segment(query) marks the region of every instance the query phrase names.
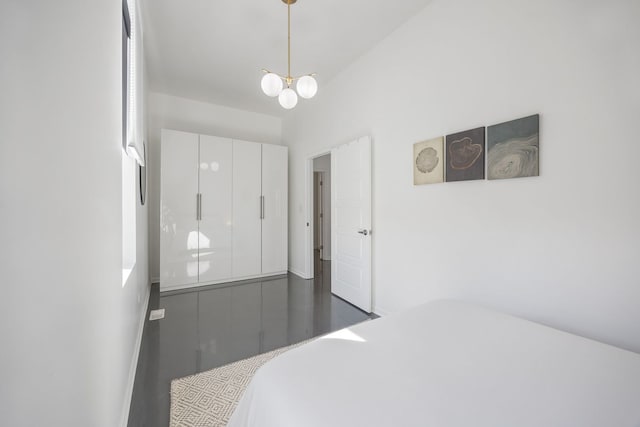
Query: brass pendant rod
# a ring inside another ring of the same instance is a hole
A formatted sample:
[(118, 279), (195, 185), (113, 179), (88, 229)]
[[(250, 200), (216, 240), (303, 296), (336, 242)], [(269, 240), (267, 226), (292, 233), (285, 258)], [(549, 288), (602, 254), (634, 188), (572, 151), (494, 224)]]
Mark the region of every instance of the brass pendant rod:
[(271, 71), (266, 69), (261, 70), (266, 74), (273, 73), (280, 77), (287, 85), (288, 88), (296, 81), (304, 76), (308, 76), (315, 77), (316, 73), (307, 74), (303, 76), (295, 77), (291, 76), (291, 5), (296, 3), (298, 0), (282, 0), (282, 2), (287, 4), (288, 12), (288, 67), (286, 75), (282, 75)]
[(291, 12), (290, 8), (291, 4), (290, 0), (287, 2), (288, 12), (288, 69), (287, 82), (289, 86), (291, 83), (291, 27), (290, 23), (291, 19)]

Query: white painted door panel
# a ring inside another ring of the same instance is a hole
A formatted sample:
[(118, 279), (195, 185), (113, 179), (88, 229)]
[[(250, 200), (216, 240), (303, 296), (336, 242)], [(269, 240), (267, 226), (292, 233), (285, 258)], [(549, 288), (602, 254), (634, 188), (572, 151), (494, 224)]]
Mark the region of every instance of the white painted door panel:
[(261, 274), (261, 257), (262, 227), (260, 215), (261, 203), (261, 144), (257, 143), (233, 140), (233, 250), (232, 273), (235, 278), (249, 277)]
[(201, 199), (199, 232), (198, 236), (199, 246), (199, 282), (204, 283), (232, 278), (232, 171), (233, 166), (232, 157), (232, 139), (200, 135), (199, 178)]
[(262, 235), (262, 274), (268, 274), (286, 272), (288, 268), (288, 149), (284, 146), (262, 144), (262, 184), (263, 206)]
[(371, 162), (371, 141), (369, 137), (365, 137), (333, 149), (331, 159), (332, 214), (331, 218), (332, 240), (332, 278), (331, 289), (333, 293), (367, 312), (371, 312)]
[(161, 226), (160, 235), (161, 246), (160, 255), (161, 273), (160, 277), (161, 289), (178, 285), (196, 284), (198, 280), (198, 232), (197, 209), (198, 177), (198, 135), (170, 130), (162, 130), (161, 143), (161, 205), (160, 222)]

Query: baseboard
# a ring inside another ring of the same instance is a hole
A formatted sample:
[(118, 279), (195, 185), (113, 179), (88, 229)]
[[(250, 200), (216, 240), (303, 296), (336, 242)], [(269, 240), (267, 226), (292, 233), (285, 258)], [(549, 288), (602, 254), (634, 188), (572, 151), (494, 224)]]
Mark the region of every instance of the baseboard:
[(300, 271), (296, 269), (290, 267), (288, 270), (290, 272), (304, 279), (310, 279), (310, 277), (307, 277), (307, 274)]
[(392, 313), (388, 312), (390, 311), (380, 308), (377, 307), (373, 309), (373, 313), (381, 317), (387, 316), (388, 315)]
[(144, 298), (144, 306), (139, 323), (134, 352), (130, 367), (127, 386), (125, 392), (125, 396), (121, 421), (121, 427), (127, 427), (133, 393), (138, 361), (141, 348), (143, 334), (150, 296), (151, 287), (146, 285), (146, 290)]
[(177, 291), (189, 289), (203, 288), (214, 285), (240, 284), (243, 282), (251, 282), (259, 280), (268, 280), (279, 276), (283, 276), (287, 274), (287, 270), (278, 272), (233, 278), (214, 281), (200, 282), (192, 284), (167, 286), (165, 287), (160, 286), (160, 293)]

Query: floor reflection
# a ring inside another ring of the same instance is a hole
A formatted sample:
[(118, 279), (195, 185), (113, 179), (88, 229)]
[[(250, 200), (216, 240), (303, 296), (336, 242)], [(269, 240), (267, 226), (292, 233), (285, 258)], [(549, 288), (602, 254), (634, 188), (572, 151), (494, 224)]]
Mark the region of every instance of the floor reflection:
[(368, 318), (366, 314), (330, 293), (330, 262), (316, 260), (314, 280), (305, 280), (291, 274), (268, 280), (229, 285), (220, 285), (170, 293), (159, 294), (157, 284), (153, 288), (149, 309), (166, 308), (165, 319), (146, 323), (138, 366), (128, 427), (150, 426), (157, 427), (169, 426), (169, 386), (172, 379), (200, 372), (352, 325)]

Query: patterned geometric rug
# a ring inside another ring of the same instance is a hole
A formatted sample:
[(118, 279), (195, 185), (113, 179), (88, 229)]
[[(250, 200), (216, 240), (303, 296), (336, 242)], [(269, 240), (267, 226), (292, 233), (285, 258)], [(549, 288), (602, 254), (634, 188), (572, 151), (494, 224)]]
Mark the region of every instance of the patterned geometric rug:
[(208, 371), (171, 381), (171, 394), (170, 427), (225, 427), (243, 393), (258, 368), (268, 361), (285, 352), (313, 340), (311, 339), (236, 362)]

